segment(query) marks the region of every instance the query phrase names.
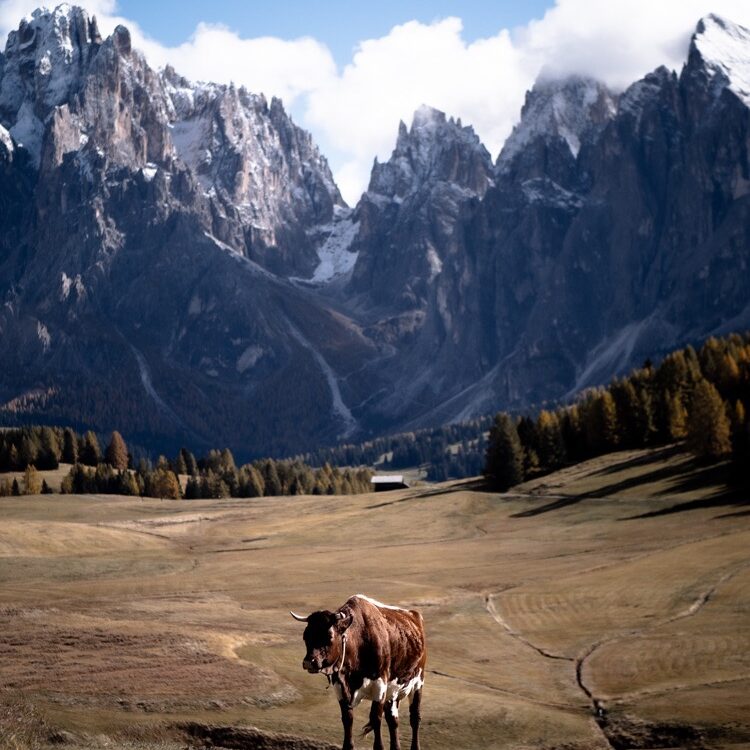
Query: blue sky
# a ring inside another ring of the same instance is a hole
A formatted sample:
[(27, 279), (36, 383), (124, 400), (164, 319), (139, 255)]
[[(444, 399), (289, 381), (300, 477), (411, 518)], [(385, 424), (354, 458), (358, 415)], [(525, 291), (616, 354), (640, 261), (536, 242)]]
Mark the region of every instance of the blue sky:
[(166, 45), (173, 46), (183, 42), (195, 29), (199, 22), (225, 24), (243, 37), (276, 36), (287, 39), (310, 35), (327, 45), (340, 67), (350, 61), (352, 52), (360, 40), (386, 36), (393, 26), (412, 20), (428, 23), (450, 16), (459, 16), (463, 22), (463, 35), (467, 42), (494, 35), (499, 29), (519, 27), (534, 18), (541, 18), (546, 10), (554, 5), (553, 0), (467, 0), (461, 3), (445, 0), (381, 0), (377, 3), (355, 3), (338, 0), (292, 0), (239, 2), (235, 0), (181, 0), (120, 0), (117, 5), (120, 13), (139, 22), (143, 31)]

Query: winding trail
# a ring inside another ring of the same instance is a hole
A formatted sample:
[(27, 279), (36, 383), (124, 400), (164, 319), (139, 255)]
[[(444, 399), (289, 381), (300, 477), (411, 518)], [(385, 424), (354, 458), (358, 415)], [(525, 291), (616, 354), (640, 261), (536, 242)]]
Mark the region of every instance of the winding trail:
[(556, 660), (571, 661), (575, 660), (571, 657), (553, 653), (543, 648), (536, 645), (512, 628), (502, 617), (496, 608), (493, 599), (494, 594), (487, 594), (485, 597), (485, 609), (496, 622), (504, 628), (508, 635), (516, 639), (545, 658)]
[(552, 701), (545, 701), (510, 690), (451, 674), (440, 670), (428, 669), (427, 673), (440, 677), (460, 682), (460, 683), (509, 696), (522, 701), (545, 707), (549, 707), (574, 712), (580, 711), (580, 706)]
[[(494, 594), (490, 593), (483, 596), (485, 609), (492, 619), (503, 628), (507, 634), (545, 659), (571, 662), (574, 666), (575, 683), (590, 705), (594, 720), (603, 738), (611, 749), (615, 747), (611, 739), (606, 704), (603, 698), (596, 695), (592, 687), (586, 682), (584, 670), (590, 659), (601, 647), (630, 638), (635, 638), (661, 627), (695, 615), (705, 607), (720, 587), (746, 568), (750, 566), (750, 562), (744, 562), (726, 571), (700, 593), (690, 605), (676, 614), (659, 620), (644, 627), (621, 631), (609, 637), (598, 640), (592, 643), (578, 656), (574, 658), (550, 651), (534, 643), (512, 627), (502, 616), (495, 605)], [(629, 698), (673, 692), (682, 689), (679, 685), (663, 690), (641, 691), (631, 694)], [(716, 681), (716, 684), (743, 680), (750, 676), (744, 676), (728, 680)], [(621, 702), (616, 699), (612, 703)]]

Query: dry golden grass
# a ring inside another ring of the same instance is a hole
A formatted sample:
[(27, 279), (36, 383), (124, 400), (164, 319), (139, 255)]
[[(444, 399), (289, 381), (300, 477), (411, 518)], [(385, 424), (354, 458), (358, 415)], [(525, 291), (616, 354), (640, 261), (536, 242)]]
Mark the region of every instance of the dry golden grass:
[[(735, 745), (750, 740), (750, 516), (739, 497), (724, 497), (684, 455), (668, 452), (622, 452), (522, 486), (510, 495), (485, 494), (462, 482), (375, 495), (180, 502), (94, 496), (4, 498), (0, 507), (0, 706), (31, 705), (50, 727), (84, 748), (114, 737), (119, 746), (164, 747), (180, 739), (170, 727), (179, 720), (244, 725), (339, 743), (338, 708), (324, 680), (303, 673), (301, 628), (287, 612), (338, 607), (352, 593), (363, 592), (388, 602), (421, 608), (427, 621), (430, 655), (424, 702), (425, 748), (582, 748)], [(402, 722), (402, 739), (409, 738), (408, 722)]]

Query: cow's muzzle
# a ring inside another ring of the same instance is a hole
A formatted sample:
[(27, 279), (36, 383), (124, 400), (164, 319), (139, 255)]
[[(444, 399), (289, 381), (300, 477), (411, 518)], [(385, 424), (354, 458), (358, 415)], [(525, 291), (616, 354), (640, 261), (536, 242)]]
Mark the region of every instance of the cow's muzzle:
[(304, 669), (311, 674), (316, 674), (321, 670), (321, 666), (316, 660), (304, 659), (302, 665)]

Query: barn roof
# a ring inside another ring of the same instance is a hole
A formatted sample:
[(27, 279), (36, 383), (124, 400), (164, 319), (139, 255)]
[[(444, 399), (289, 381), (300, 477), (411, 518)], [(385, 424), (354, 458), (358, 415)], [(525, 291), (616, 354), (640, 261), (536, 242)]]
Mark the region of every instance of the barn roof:
[(386, 483), (404, 483), (403, 475), (383, 475), (379, 476), (373, 476), (371, 479), (371, 483), (375, 484)]

